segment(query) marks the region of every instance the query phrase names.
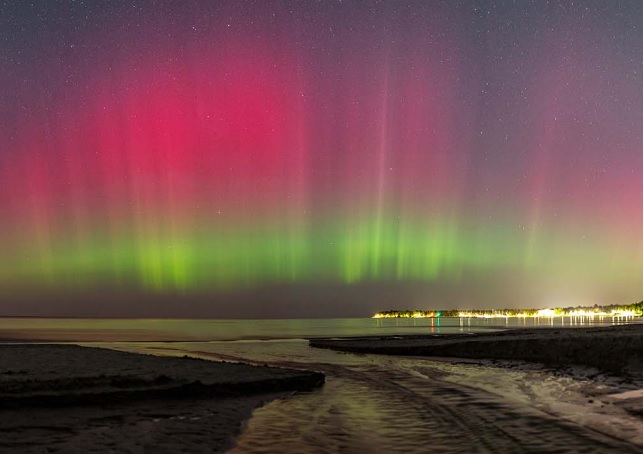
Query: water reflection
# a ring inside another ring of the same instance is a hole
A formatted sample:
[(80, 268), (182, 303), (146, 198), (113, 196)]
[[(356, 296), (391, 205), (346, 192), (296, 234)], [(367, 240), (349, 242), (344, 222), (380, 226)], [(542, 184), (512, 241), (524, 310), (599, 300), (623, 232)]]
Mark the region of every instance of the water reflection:
[[(327, 381), (322, 389), (275, 401), (255, 411), (232, 453), (265, 453), (286, 452), (309, 453), (423, 453), (430, 452), (453, 453), (576, 452), (618, 453), (640, 452), (641, 448), (600, 433), (602, 427), (590, 429), (553, 416), (559, 404), (571, 419), (583, 412), (585, 418), (595, 410), (586, 407), (586, 399), (577, 383), (533, 370), (517, 371), (466, 364), (453, 364), (417, 358), (346, 354), (324, 349), (310, 349), (303, 340), (257, 342), (247, 341), (197, 343), (120, 345), (124, 349), (181, 355), (186, 352), (206, 358), (232, 360), (317, 370), (326, 373)], [(618, 420), (611, 416), (610, 427), (634, 428), (640, 420)], [(547, 413), (537, 408), (549, 408)]]
[(482, 318), (474, 317), (401, 318), (377, 319), (366, 318), (344, 319), (243, 320), (127, 319), (63, 319), (29, 318), (0, 318), (0, 340), (79, 341), (195, 341), (257, 339), (265, 340), (328, 337), (387, 336), (400, 335), (444, 334), (487, 331), (497, 329), (522, 328), (559, 325), (573, 327), (608, 325), (630, 323), (641, 323), (642, 317), (600, 317), (569, 316), (565, 317), (497, 317)]

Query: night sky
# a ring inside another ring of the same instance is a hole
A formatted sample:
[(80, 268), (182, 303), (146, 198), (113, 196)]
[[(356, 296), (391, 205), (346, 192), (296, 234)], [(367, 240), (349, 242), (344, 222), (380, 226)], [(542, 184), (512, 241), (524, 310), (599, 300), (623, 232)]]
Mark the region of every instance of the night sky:
[(80, 315), (253, 317), (366, 316), (378, 309), (536, 307), (630, 303), (642, 298), (642, 1), (229, 1), (56, 1), (2, 1), (0, 20), (0, 315)]

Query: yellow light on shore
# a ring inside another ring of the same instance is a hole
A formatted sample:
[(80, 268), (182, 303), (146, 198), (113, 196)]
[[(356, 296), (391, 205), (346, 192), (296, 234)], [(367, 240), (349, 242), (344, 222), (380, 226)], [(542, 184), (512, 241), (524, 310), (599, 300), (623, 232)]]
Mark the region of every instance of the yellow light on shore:
[(554, 310), (552, 309), (542, 309), (537, 311), (537, 316), (541, 316), (552, 317), (556, 315)]
[[(523, 312), (511, 315), (506, 312), (494, 312), (490, 313), (485, 311), (478, 312), (474, 311), (458, 311), (458, 317), (463, 318), (483, 318), (487, 319), (494, 318), (509, 318), (513, 317), (524, 318), (533, 318), (546, 317), (550, 318), (559, 317), (585, 317), (589, 318), (600, 317), (641, 317), (641, 314), (632, 310), (620, 309), (614, 309), (610, 313), (598, 310), (590, 310), (578, 309), (567, 311), (558, 310), (547, 308), (538, 310), (533, 313)], [(417, 311), (391, 311), (375, 313), (371, 318), (429, 318), (440, 317), (441, 312), (423, 311)]]
[(612, 311), (611, 316), (633, 317), (638, 315), (633, 311), (631, 310), (624, 310), (622, 311)]

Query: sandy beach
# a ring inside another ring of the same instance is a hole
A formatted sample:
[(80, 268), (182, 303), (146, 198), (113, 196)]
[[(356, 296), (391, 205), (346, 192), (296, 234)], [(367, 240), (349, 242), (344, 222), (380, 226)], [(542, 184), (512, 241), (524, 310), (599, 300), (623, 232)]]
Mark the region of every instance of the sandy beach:
[(401, 336), (340, 339), (316, 339), (308, 341), (311, 347), (329, 349), (346, 352), (391, 355), (419, 356), (451, 359), (456, 361), (464, 359), (487, 360), (486, 363), (503, 367), (517, 367), (516, 361), (541, 363), (551, 368), (555, 373), (564, 371), (572, 376), (580, 374), (579, 365), (583, 368), (581, 375), (593, 377), (602, 373), (617, 377), (622, 381), (640, 389), (620, 396), (615, 403), (634, 415), (642, 416), (642, 379), (643, 369), (642, 324), (581, 328), (551, 328), (519, 329), (486, 333), (425, 336)]
[[(14, 453), (201, 452), (270, 452), (274, 446), (288, 453), (320, 442), (351, 446), (388, 446), (389, 452), (420, 452), (419, 440), (431, 432), (436, 452), (457, 452), (470, 443), (488, 443), (482, 452), (511, 452), (526, 445), (536, 452), (560, 444), (580, 449), (596, 444), (605, 452), (636, 452), (641, 449), (642, 381), (642, 325), (581, 328), (545, 328), (434, 336), (389, 336), (311, 340), (307, 343), (147, 343), (113, 346), (120, 349), (155, 352), (168, 357), (72, 345), (32, 344), (5, 344), (0, 347), (0, 451)], [(284, 355), (279, 367), (269, 367), (247, 355), (254, 351), (262, 359), (270, 350)], [(252, 365), (184, 357), (184, 353), (208, 358), (225, 359), (227, 350), (231, 357), (249, 361)], [(368, 432), (383, 431), (375, 445), (362, 439), (361, 426)], [(523, 438), (536, 428), (548, 438)], [(395, 422), (405, 421), (398, 441)], [(530, 364), (546, 364), (540, 372), (532, 372)], [(487, 421), (486, 431), (477, 427), (481, 420)], [(359, 354), (338, 355), (328, 349)], [(459, 432), (459, 444), (450, 438)], [(319, 452), (337, 452), (331, 446)]]
[(221, 452), (229, 448), (254, 408), (276, 398), (321, 386), (325, 377), (320, 373), (210, 361), (191, 358), (169, 358), (70, 345), (2, 345), (0, 349), (0, 442), (0, 452), (46, 452)]
[(328, 348), (345, 352), (381, 354), (507, 360), (521, 360), (539, 362), (558, 366), (575, 364), (595, 367), (601, 371), (623, 375), (630, 375), (641, 378), (642, 374), (642, 324), (583, 328), (549, 328), (521, 329), (484, 333), (475, 333), (427, 336), (406, 336), (372, 337), (344, 339), (318, 339), (310, 340), (309, 345), (317, 348)]

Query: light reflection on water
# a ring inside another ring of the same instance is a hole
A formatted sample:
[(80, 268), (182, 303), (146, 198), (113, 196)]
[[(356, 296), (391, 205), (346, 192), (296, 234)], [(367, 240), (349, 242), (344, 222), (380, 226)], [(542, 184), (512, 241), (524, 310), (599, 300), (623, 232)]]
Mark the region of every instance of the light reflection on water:
[(238, 440), (234, 453), (323, 453), (346, 452), (350, 453), (503, 452), (641, 452), (641, 447), (618, 440), (641, 432), (641, 419), (609, 414), (610, 427), (582, 425), (580, 414), (585, 418), (594, 412), (603, 417), (599, 407), (589, 407), (578, 382), (564, 380), (539, 371), (515, 371), (469, 364), (451, 364), (427, 359), (349, 354), (310, 348), (302, 338), (376, 335), (445, 334), (517, 327), (564, 326), (583, 326), (620, 323), (625, 320), (542, 317), (538, 318), (343, 319), (325, 320), (164, 320), (0, 319), (0, 338), (98, 342), (101, 346), (123, 350), (181, 356), (187, 353), (210, 358), (322, 371), (328, 379), (323, 388), (272, 402), (256, 411)]
[(243, 320), (146, 319), (58, 319), (36, 318), (0, 318), (0, 340), (88, 341), (194, 341), (256, 339), (277, 339), (333, 337), (442, 334), (499, 329), (561, 325), (574, 327), (606, 325), (633, 322), (641, 322), (642, 318), (581, 317), (497, 318), (460, 318), (443, 317), (420, 319), (372, 319), (368, 318), (338, 319)]
[(589, 408), (583, 390), (589, 384), (567, 378), (557, 377), (541, 370), (510, 370), (473, 364), (454, 364), (418, 358), (350, 354), (310, 348), (304, 340), (259, 341), (111, 344), (112, 348), (176, 355), (191, 354), (211, 359), (237, 360), (257, 364), (266, 364), (323, 371), (327, 378), (324, 388), (273, 402), (255, 411), (232, 453), (333, 453), (337, 452), (410, 453), (438, 452), (443, 453), (479, 452), (483, 453), (526, 452), (639, 452), (642, 448), (614, 439), (637, 435), (638, 419), (612, 415), (609, 423), (623, 431), (606, 436), (595, 430), (611, 432), (611, 427), (586, 427), (577, 423), (600, 407)]

